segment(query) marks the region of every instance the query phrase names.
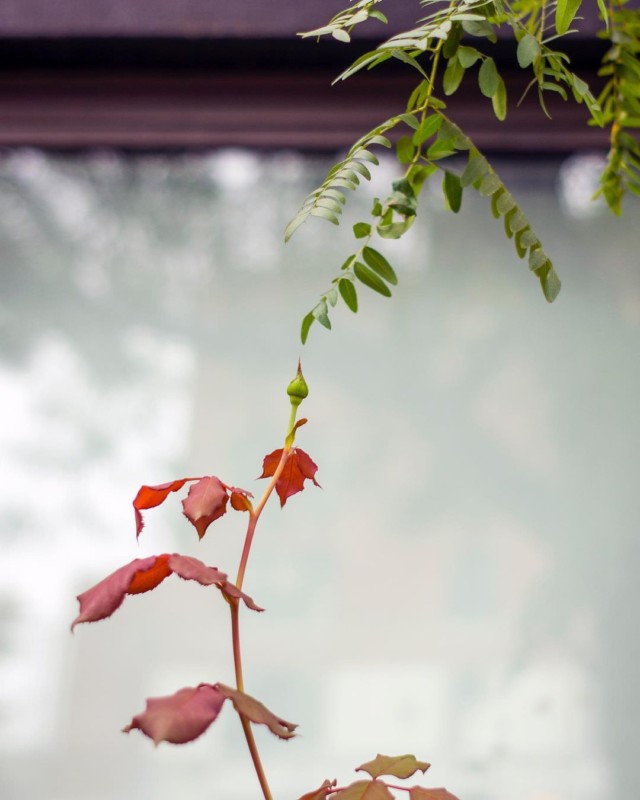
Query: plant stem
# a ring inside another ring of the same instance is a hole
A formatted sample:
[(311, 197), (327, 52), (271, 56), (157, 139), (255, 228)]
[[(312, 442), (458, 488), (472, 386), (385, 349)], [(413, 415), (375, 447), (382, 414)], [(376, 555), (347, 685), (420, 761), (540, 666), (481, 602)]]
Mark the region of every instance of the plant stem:
[[(272, 796), (260, 758), (250, 722), (243, 716), (239, 715), (244, 734), (251, 757), (262, 791), (265, 800), (273, 800)], [(233, 600), (230, 605), (231, 611), (233, 651), (236, 682), (236, 686), (239, 691), (244, 691), (244, 684), (242, 670), (241, 649), (239, 631), (239, 600)]]
[[(292, 405), (287, 436), (279, 463), (257, 506), (249, 512), (249, 520), (239, 567), (236, 583), (237, 588), (241, 589), (255, 531), (258, 520), (281, 475), (289, 456), (292, 447), (294, 426), (297, 408)], [(243, 677), (239, 623), (239, 601), (231, 598), (230, 603), (233, 654), (236, 684), (238, 690), (244, 692), (244, 681)], [(243, 716), (239, 715), (246, 741), (261, 788), (265, 800), (273, 800), (256, 744), (250, 722)]]
[[(416, 112), (420, 112), (420, 123), (422, 123), (426, 117), (434, 90), (440, 58), (442, 48), (444, 44), (444, 40), (439, 40), (437, 44), (433, 56), (433, 60), (428, 85), (427, 94), (420, 108), (416, 109)], [(417, 147), (411, 162), (408, 166), (405, 172), (405, 178), (407, 178), (413, 168), (418, 162), (422, 154), (422, 144)]]
[(251, 511), (242, 554), (236, 581), (237, 588), (241, 589), (255, 531), (256, 525), (264, 507), (274, 489), (279, 478), (286, 464), (291, 448), (291, 444), (285, 444), (279, 463), (263, 495), (255, 508)]

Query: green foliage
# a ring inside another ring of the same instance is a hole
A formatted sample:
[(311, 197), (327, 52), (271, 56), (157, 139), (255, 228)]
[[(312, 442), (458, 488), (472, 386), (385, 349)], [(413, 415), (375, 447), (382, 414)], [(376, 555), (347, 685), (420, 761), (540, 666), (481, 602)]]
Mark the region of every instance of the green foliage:
[(602, 106), (604, 123), (611, 127), (610, 147), (599, 190), (596, 196), (603, 196), (611, 210), (617, 214), (621, 213), (623, 199), (627, 191), (640, 196), (640, 138), (638, 134), (640, 127), (640, 9), (628, 9), (626, 0), (611, 0), (610, 28), (603, 36), (610, 38), (612, 45), (605, 55), (599, 74), (608, 79), (598, 99)]
[[(640, 12), (626, 8), (627, 0), (611, 0), (611, 7), (597, 0), (612, 45), (600, 71), (609, 81), (597, 100), (585, 81), (572, 71), (567, 54), (550, 46), (569, 32), (579, 12), (582, 0), (558, 0), (555, 4), (529, 0), (450, 0), (419, 0), (424, 13), (410, 29), (396, 34), (361, 56), (336, 78), (338, 82), (395, 58), (420, 76), (406, 103), (406, 111), (388, 119), (358, 140), (306, 200), (285, 231), (286, 241), (309, 216), (319, 216), (337, 225), (346, 202), (345, 190), (355, 190), (377, 160), (370, 150), (371, 145), (392, 146), (387, 134), (395, 135), (395, 155), (402, 171), (385, 200), (375, 199), (369, 221), (357, 221), (352, 229), (359, 245), (342, 266), (340, 273), (303, 321), (301, 335), (304, 343), (315, 320), (330, 329), (329, 313), (340, 297), (353, 313), (358, 309), (357, 287), (364, 287), (388, 298), (398, 279), (388, 260), (371, 247), (372, 238), (395, 239), (404, 236), (416, 221), (421, 190), (435, 172), (442, 171), (442, 189), (446, 209), (459, 213), (465, 188), (472, 188), (488, 199), (492, 215), (503, 220), (505, 236), (513, 240), (517, 256), (527, 260), (531, 272), (538, 278), (545, 298), (551, 303), (560, 291), (560, 281), (551, 260), (518, 203), (468, 136), (446, 116), (446, 99), (457, 91), (469, 70), (476, 72), (478, 91), (490, 101), (497, 120), (505, 121), (508, 111), (507, 87), (490, 49), (497, 40), (497, 28), (511, 27), (516, 63), (533, 76), (524, 94), (535, 86), (541, 109), (548, 115), (546, 99), (549, 93), (587, 105), (593, 124), (611, 126), (611, 148), (600, 191), (616, 214), (626, 190), (640, 195), (640, 145), (634, 132), (640, 125)], [(375, 15), (374, 2), (359, 2), (334, 17), (328, 25), (304, 35), (333, 35), (343, 39), (353, 26)], [(446, 162), (455, 155), (466, 160), (461, 172)]]
[(366, 163), (374, 166), (379, 163), (377, 158), (368, 148), (374, 145), (380, 145), (384, 147), (392, 147), (389, 139), (382, 135), (401, 122), (403, 114), (385, 121), (355, 143), (342, 161), (338, 162), (329, 172), (324, 182), (319, 187), (309, 194), (298, 212), (285, 229), (285, 241), (289, 240), (297, 228), (307, 220), (310, 215), (324, 218), (337, 225), (345, 203), (345, 197), (343, 190), (355, 190), (363, 177), (370, 181), (371, 175)]
[(371, 18), (386, 23), (387, 19), (383, 13), (373, 7), (382, 1), (380, 0), (361, 0), (334, 16), (325, 26), (299, 35), (303, 38), (310, 37), (318, 37), (329, 34), (339, 41), (347, 43), (350, 41), (350, 34), (355, 26), (367, 21)]
[(558, 34), (562, 35), (568, 32), (569, 28), (582, 4), (582, 0), (557, 0), (556, 5), (555, 25)]

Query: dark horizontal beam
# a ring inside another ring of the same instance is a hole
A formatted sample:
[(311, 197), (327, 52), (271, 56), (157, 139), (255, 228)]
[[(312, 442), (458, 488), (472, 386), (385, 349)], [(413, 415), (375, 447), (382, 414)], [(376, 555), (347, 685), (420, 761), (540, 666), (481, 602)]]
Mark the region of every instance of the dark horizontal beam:
[[(223, 38), (279, 38), (324, 25), (335, 13), (350, 5), (346, 0), (210, 0), (145, 0), (139, 3), (128, 0), (103, 0), (99, 3), (86, 0), (3, 0), (0, 6), (0, 38), (17, 37), (132, 37), (153, 37), (157, 36)], [(357, 33), (380, 39), (405, 27), (414, 27), (415, 20), (429, 11), (414, 0), (381, 4), (390, 19), (388, 27), (373, 19), (356, 29)], [(583, 5), (579, 27), (582, 35), (592, 36), (600, 26), (596, 0), (587, 0)]]
[[(88, 0), (56, 0), (56, 14), (49, 14), (50, 0), (4, 0), (0, 5), (0, 147), (29, 146), (63, 150), (103, 147), (130, 150), (171, 150), (236, 146), (334, 151), (345, 147), (382, 120), (401, 111), (413, 79), (410, 69), (395, 62), (331, 88), (331, 81), (350, 62), (374, 44), (361, 37), (347, 47), (331, 39), (319, 43), (295, 38), (295, 32), (323, 22), (346, 3), (340, 0), (238, 0), (232, 3), (210, 0), (111, 0), (99, 3)], [(554, 120), (550, 124), (531, 96), (503, 124), (496, 121), (487, 102), (473, 87), (476, 78), (469, 74), (451, 103), (452, 114), (484, 150), (520, 153), (563, 153), (607, 146), (602, 131), (587, 127), (583, 107), (552, 101)], [(591, 35), (598, 25), (595, 13), (586, 18), (580, 37), (569, 37), (564, 45), (580, 75), (596, 84), (595, 70), (604, 46)], [(524, 88), (524, 75), (515, 62), (513, 42), (501, 40), (491, 50), (507, 82), (512, 109)], [(404, 25), (410, 25), (421, 10), (417, 0), (395, 1), (390, 28), (374, 22), (362, 28), (378, 41)], [(584, 8), (596, 9), (595, 1)]]
[[(134, 150), (204, 148), (231, 146), (334, 151), (347, 146), (376, 124), (401, 110), (413, 78), (404, 73), (364, 75), (332, 87), (333, 70), (263, 72), (122, 72), (106, 71), (0, 72), (0, 146), (28, 146), (67, 150), (100, 147)], [(560, 101), (551, 103), (553, 122), (544, 117), (532, 95), (518, 108), (513, 108), (524, 87), (522, 72), (506, 75), (513, 112), (505, 124), (494, 120), (489, 101), (479, 96), (474, 86), (463, 87), (450, 101), (451, 116), (463, 126), (481, 148), (491, 151), (522, 153), (564, 153), (606, 146), (606, 137), (600, 129), (587, 127), (584, 107)]]

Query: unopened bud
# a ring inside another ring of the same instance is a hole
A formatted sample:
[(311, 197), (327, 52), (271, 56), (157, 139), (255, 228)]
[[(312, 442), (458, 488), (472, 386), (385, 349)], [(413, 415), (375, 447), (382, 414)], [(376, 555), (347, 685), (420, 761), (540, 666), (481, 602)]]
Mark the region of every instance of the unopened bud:
[(287, 388), (287, 394), (289, 395), (292, 406), (297, 407), (307, 397), (309, 392), (308, 387), (301, 370), (300, 362), (298, 362), (298, 367), (296, 375)]

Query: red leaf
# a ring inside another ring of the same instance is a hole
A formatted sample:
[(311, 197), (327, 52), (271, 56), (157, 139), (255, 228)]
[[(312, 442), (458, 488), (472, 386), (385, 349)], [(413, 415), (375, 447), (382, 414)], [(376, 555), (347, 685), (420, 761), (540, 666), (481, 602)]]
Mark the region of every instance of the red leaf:
[(425, 788), (416, 786), (411, 788), (409, 791), (410, 800), (457, 800), (459, 799), (443, 788)]
[(171, 574), (172, 570), (168, 563), (170, 558), (166, 553), (157, 557), (154, 565), (149, 569), (142, 571), (137, 571), (134, 575), (127, 589), (127, 594), (133, 595), (150, 591), (160, 584), (163, 580)]
[(177, 554), (164, 554), (143, 559), (137, 559), (115, 571), (92, 588), (78, 596), (80, 607), (80, 613), (71, 626), (72, 631), (78, 623), (98, 621), (110, 616), (119, 608), (127, 594), (137, 594), (149, 591), (157, 586), (169, 575), (173, 572), (185, 580), (193, 580), (204, 586), (214, 585), (225, 596), (241, 600), (250, 608), (257, 611), (263, 611), (249, 596), (243, 593), (227, 580), (227, 575), (213, 567), (209, 567), (197, 559)]
[(80, 604), (80, 615), (72, 622), (71, 631), (79, 623), (97, 621), (109, 617), (122, 603), (132, 582), (138, 573), (153, 569), (157, 560), (156, 555), (143, 559), (136, 559), (127, 565), (120, 568), (92, 588), (81, 594), (77, 598)]
[(251, 511), (253, 507), (250, 498), (254, 496), (251, 493), (244, 490), (233, 487), (229, 487), (231, 492), (230, 497), (231, 506), (234, 510), (241, 511)]
[(227, 487), (215, 476), (202, 478), (190, 488), (186, 499), (182, 501), (184, 514), (196, 529), (200, 540), (204, 536), (209, 525), (225, 513), (228, 500)]
[[(306, 452), (299, 448), (292, 448), (290, 452), (283, 470), (276, 484), (276, 490), (280, 499), (281, 507), (285, 505), (288, 498), (304, 489), (304, 480), (310, 479), (316, 486), (321, 487), (314, 477), (318, 468)], [(279, 449), (265, 457), (263, 463), (263, 472), (259, 478), (270, 477), (274, 475), (282, 457), (283, 450)]]
[(194, 688), (183, 688), (171, 696), (147, 699), (145, 711), (132, 719), (131, 723), (122, 730), (127, 733), (134, 729), (139, 729), (157, 745), (162, 741), (178, 744), (193, 741), (206, 731), (213, 721), (218, 717), (226, 698), (216, 687), (208, 684), (201, 684)]
[(188, 481), (199, 480), (196, 478), (185, 478), (154, 486), (142, 486), (139, 490), (133, 502), (136, 524), (136, 537), (139, 537), (144, 525), (141, 511), (155, 507), (164, 502), (164, 501), (171, 492), (179, 491)]
[(230, 698), (238, 714), (255, 723), (264, 724), (278, 737), (285, 739), (295, 736), (294, 731), (297, 725), (286, 721), (276, 716), (260, 702), (254, 698), (238, 690), (220, 683), (213, 687), (226, 697)]
[(281, 448), (274, 451), (263, 459), (263, 471), (259, 478), (259, 479), (273, 476), (274, 475), (283, 453), (283, 449)]
[(424, 773), (430, 767), (429, 763), (416, 760), (415, 756), (409, 754), (398, 756), (389, 756), (377, 754), (376, 758), (356, 768), (356, 771), (365, 771), (374, 778), (384, 775), (389, 775), (403, 779), (411, 777), (418, 769)]
[(307, 793), (299, 798), (298, 800), (324, 800), (337, 784), (336, 780), (330, 782), (327, 778), (317, 790)]

